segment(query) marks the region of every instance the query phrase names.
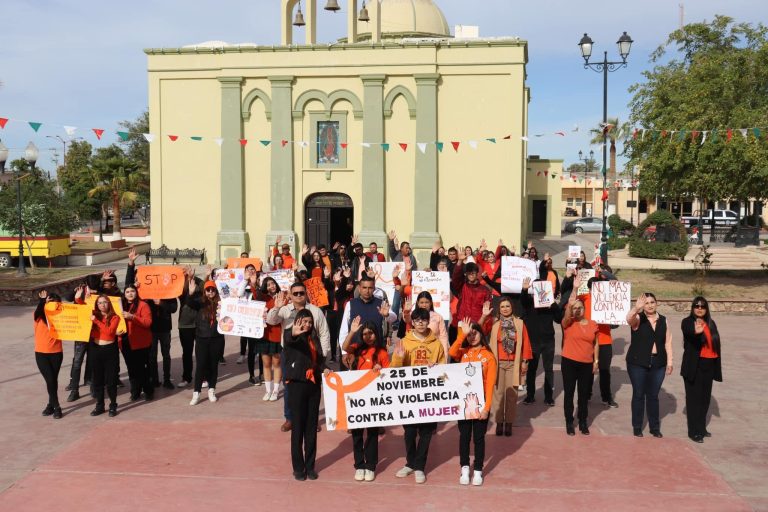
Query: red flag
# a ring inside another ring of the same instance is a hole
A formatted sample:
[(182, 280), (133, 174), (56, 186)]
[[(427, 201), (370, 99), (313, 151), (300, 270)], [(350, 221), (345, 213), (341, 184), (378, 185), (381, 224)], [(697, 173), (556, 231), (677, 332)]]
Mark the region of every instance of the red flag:
[(537, 171), (537, 176), (540, 176), (541, 175), (541, 171)]
[(282, 140), (281, 141), (281, 146), (284, 147), (287, 145), (288, 141), (284, 139)]
[(565, 135), (565, 133), (561, 131), (557, 131), (559, 132), (554, 132), (555, 135), (558, 135), (564, 137)]
[(696, 130), (692, 130), (691, 134), (692, 136), (692, 140), (695, 141), (696, 141), (700, 133), (700, 132)]
[(248, 140), (246, 139), (239, 139), (240, 145), (244, 147), (245, 147), (248, 142)]
[(458, 152), (459, 146), (460, 146), (460, 142), (458, 141), (452, 141), (451, 143), (455, 151)]
[(340, 145), (343, 149), (347, 149), (348, 145), (348, 143), (340, 143)]
[(101, 138), (104, 132), (104, 129), (100, 129), (92, 128), (93, 131), (97, 137), (98, 140), (101, 140)]
[(728, 129), (727, 132), (727, 141), (730, 142), (732, 138), (732, 129)]
[(609, 196), (608, 190), (606, 189), (604, 189), (602, 195), (602, 201), (607, 201)]
[(4, 129), (5, 126), (8, 121), (8, 118), (0, 118), (0, 129)]
[(406, 143), (398, 143), (399, 147), (405, 152), (407, 151), (408, 144)]
[(544, 171), (544, 175), (547, 176), (548, 176), (549, 171), (547, 170), (548, 171)]
[(176, 141), (178, 138), (178, 136), (176, 135), (168, 135), (169, 139), (172, 141)]

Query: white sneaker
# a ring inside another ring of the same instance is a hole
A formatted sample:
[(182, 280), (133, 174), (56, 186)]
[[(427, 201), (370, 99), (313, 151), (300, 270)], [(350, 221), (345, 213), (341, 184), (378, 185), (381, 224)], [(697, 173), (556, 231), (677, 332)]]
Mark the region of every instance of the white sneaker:
[(375, 477), (375, 472), (371, 470), (365, 470), (365, 481), (368, 482), (374, 481)]
[(188, 381), (184, 380), (180, 382), (179, 387), (186, 387), (191, 383)]
[(237, 364), (242, 364), (245, 360), (245, 356), (243, 355), (241, 355), (237, 358), (236, 363)]
[(470, 481), (470, 467), (468, 466), (461, 466), (461, 471), (459, 483), (462, 485), (469, 485)]
[(472, 485), (475, 486), (480, 486), (483, 484), (483, 480), (482, 471), (475, 470), (473, 474)]
[(210, 402), (216, 402), (218, 399), (215, 394), (215, 388), (209, 388), (208, 391), (208, 398)]
[(355, 471), (355, 475), (354, 477), (355, 481), (362, 481), (365, 479), (365, 475), (366, 471), (362, 469), (358, 469)]
[(265, 393), (262, 399), (265, 402), (270, 400), (271, 396), (271, 392), (266, 392), (268, 393)]
[(279, 390), (274, 388), (270, 394), (269, 401), (276, 401), (278, 400), (278, 396)]
[(395, 475), (396, 477), (400, 478), (404, 478), (408, 476), (414, 472), (414, 470), (407, 466), (404, 466), (404, 467), (397, 471)]
[(208, 383), (207, 381), (203, 381), (202, 384), (202, 388), (206, 388), (208, 387)]
[(193, 406), (198, 404), (200, 399), (200, 393), (198, 392), (193, 392), (193, 396), (191, 402), (190, 400), (190, 405)]
[(422, 471), (418, 471), (418, 470), (414, 472), (415, 483), (420, 484), (422, 484), (426, 482), (426, 476), (424, 472)]

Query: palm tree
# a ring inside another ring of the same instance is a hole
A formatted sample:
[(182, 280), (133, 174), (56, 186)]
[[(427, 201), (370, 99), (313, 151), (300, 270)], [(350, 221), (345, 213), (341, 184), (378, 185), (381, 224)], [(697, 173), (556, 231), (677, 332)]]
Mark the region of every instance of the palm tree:
[(97, 185), (88, 192), (89, 198), (102, 193), (108, 196), (112, 206), (113, 222), (113, 236), (115, 240), (121, 239), (121, 208), (135, 206), (140, 191), (148, 189), (148, 181), (146, 172), (137, 170), (137, 166), (125, 155), (121, 148), (113, 145), (99, 150), (93, 160), (93, 170), (97, 180)]
[(589, 131), (594, 135), (589, 144), (598, 146), (602, 145), (604, 133), (608, 135), (610, 162), (605, 185), (609, 190), (609, 196), (608, 203), (614, 205), (618, 208), (617, 204), (618, 195), (617, 190), (609, 185), (614, 183), (617, 179), (616, 164), (616, 142), (619, 140), (626, 140), (630, 131), (630, 124), (627, 122), (621, 123), (617, 117), (614, 118), (608, 118), (606, 127), (601, 122), (596, 128)]

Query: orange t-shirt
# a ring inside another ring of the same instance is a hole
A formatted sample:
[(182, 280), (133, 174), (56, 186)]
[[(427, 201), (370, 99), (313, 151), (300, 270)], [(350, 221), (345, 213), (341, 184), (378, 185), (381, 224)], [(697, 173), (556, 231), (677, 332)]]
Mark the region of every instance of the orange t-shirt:
[(34, 330), (35, 352), (44, 353), (62, 353), (62, 343), (60, 339), (51, 338), (46, 320), (42, 318), (34, 321)]
[(591, 320), (587, 320), (587, 324), (583, 324), (579, 321), (572, 322), (569, 326), (564, 329), (564, 337), (562, 353), (562, 357), (564, 357), (578, 362), (589, 363), (594, 363), (594, 343), (595, 337), (598, 332), (598, 324)]
[[(523, 325), (522, 332), (515, 332), (516, 339), (515, 343), (523, 343), (521, 350), (521, 359), (524, 361), (532, 359), (533, 357), (531, 345), (526, 327)], [(509, 354), (504, 349), (502, 341), (502, 330), (500, 325), (497, 334), (497, 338), (495, 341), (497, 344), (497, 352), (499, 361), (514, 361), (516, 357), (514, 353)]]
[(374, 368), (375, 364), (379, 364), (383, 368), (388, 368), (390, 363), (386, 349), (381, 349), (377, 350), (373, 347), (369, 347), (362, 350), (358, 353), (357, 370), (369, 370)]
[(547, 280), (551, 283), (553, 294), (554, 294), (557, 288), (557, 278), (554, 272), (552, 271), (548, 271), (547, 274)]
[[(612, 343), (611, 327), (607, 324), (598, 324), (598, 345), (611, 345)], [(585, 309), (585, 317), (589, 320), (591, 320), (591, 294), (585, 294), (577, 296), (584, 303)]]
[(703, 333), (705, 338), (706, 342), (702, 347), (700, 353), (701, 358), (715, 359), (719, 357), (717, 353), (715, 352), (712, 339), (711, 332), (707, 324), (705, 324)]
[(311, 270), (311, 278), (321, 278), (322, 280), (323, 274), (323, 270), (321, 267), (317, 266)]

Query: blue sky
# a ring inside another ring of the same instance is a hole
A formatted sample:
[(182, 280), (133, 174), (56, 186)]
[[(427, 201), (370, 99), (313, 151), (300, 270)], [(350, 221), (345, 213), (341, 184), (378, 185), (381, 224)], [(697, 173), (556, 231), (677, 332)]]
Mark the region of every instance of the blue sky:
[[(177, 0), (117, 2), (82, 0), (2, 0), (3, 29), (0, 34), (0, 117), (44, 122), (37, 135), (25, 124), (10, 121), (0, 136), (9, 148), (22, 148), (32, 139), (40, 149), (61, 148), (61, 144), (45, 135), (65, 135), (64, 130), (44, 123), (79, 126), (77, 134), (97, 146), (114, 143), (118, 120), (134, 119), (147, 105), (146, 57), (142, 50), (149, 47), (175, 47), (210, 40), (279, 44), (279, 0)], [(577, 44), (583, 33), (587, 31), (595, 42), (595, 55), (607, 49), (611, 59), (618, 59), (615, 42), (624, 30), (635, 40), (627, 67), (609, 75), (609, 115), (627, 119), (628, 86), (642, 80), (641, 72), (650, 68), (648, 54), (666, 39), (667, 34), (679, 26), (679, 3), (685, 4), (685, 22), (709, 20), (719, 13), (750, 23), (768, 20), (768, 2), (761, 0), (637, 0), (633, 2), (546, 0), (436, 0), (452, 28), (455, 24), (479, 25), (481, 36), (517, 36), (529, 42), (528, 84), (532, 92), (529, 117), (529, 134), (568, 130), (568, 137), (531, 138), (529, 153), (574, 163), (579, 150), (590, 151), (588, 130), (602, 119), (602, 75), (584, 69)], [(339, 0), (343, 10), (334, 14), (320, 9), (318, 39), (325, 42), (345, 36), (345, 0)], [(45, 151), (39, 160), (42, 167), (52, 169), (52, 151)], [(90, 130), (93, 126), (113, 132), (99, 142)], [(582, 130), (578, 133), (569, 132), (576, 124)], [(15, 150), (10, 158), (21, 156)]]

